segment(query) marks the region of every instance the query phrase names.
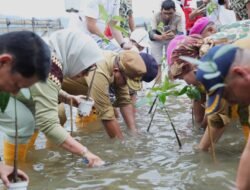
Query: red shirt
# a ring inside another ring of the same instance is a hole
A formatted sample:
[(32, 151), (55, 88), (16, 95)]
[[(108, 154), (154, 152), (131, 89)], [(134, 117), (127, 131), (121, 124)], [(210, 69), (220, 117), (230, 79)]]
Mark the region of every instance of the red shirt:
[(193, 26), (196, 21), (197, 20), (202, 17), (204, 17), (200, 15), (195, 17), (193, 20), (190, 20), (189, 17), (190, 13), (193, 11), (189, 4), (190, 3), (188, 2), (192, 0), (185, 0), (184, 1), (182, 4), (182, 8), (185, 15), (186, 21), (186, 30), (189, 31), (189, 29)]

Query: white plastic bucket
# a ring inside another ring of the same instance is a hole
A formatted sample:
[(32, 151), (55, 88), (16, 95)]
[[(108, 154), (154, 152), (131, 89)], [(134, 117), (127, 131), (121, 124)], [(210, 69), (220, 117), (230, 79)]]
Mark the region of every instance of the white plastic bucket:
[(78, 111), (79, 115), (84, 116), (89, 116), (91, 111), (94, 104), (94, 101), (90, 99), (86, 100), (87, 99), (81, 99), (81, 102), (78, 107)]
[(10, 185), (8, 189), (9, 190), (27, 190), (28, 184), (28, 182), (26, 181), (21, 181), (14, 183), (10, 183)]

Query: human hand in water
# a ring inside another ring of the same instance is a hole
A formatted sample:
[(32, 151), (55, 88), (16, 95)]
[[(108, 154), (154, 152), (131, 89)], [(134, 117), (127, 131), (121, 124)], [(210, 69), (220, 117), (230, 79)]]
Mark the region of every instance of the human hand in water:
[[(0, 178), (2, 179), (3, 183), (6, 187), (9, 187), (12, 173), (13, 173), (13, 167), (11, 166), (6, 165), (2, 163), (0, 163)], [(17, 170), (17, 172), (18, 178), (22, 180), (23, 181), (29, 181), (29, 177), (24, 172), (20, 170)]]
[(101, 158), (91, 152), (87, 149), (83, 154), (84, 160), (89, 167), (94, 167), (103, 166), (105, 163)]

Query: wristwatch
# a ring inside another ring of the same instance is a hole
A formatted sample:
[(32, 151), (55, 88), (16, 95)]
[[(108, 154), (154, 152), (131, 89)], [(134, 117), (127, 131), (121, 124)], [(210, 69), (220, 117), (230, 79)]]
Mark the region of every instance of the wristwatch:
[(122, 42), (120, 45), (121, 48), (123, 48), (126, 42)]

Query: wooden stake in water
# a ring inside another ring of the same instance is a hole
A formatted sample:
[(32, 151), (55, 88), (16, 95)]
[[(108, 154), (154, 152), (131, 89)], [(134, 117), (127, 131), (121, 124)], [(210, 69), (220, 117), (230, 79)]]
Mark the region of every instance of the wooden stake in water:
[(192, 124), (193, 128), (195, 128), (194, 115), (194, 109), (192, 105)]
[(149, 110), (148, 114), (150, 114), (151, 113), (156, 102), (158, 98), (158, 96), (156, 96)]
[(149, 125), (147, 129), (147, 132), (149, 132), (153, 119), (157, 109), (157, 105), (156, 103), (155, 109), (151, 117), (151, 119)]
[(70, 102), (70, 119), (71, 133), (70, 133), (72, 137), (73, 134), (73, 109), (72, 111), (73, 107), (73, 101), (71, 97)]
[(18, 132), (17, 117), (17, 111), (16, 102), (16, 98), (14, 98), (15, 114), (15, 145), (14, 156), (14, 160), (13, 167), (14, 165), (13, 174), (13, 182), (15, 182), (15, 184), (18, 180), (18, 171), (17, 173), (18, 167)]
[(177, 133), (177, 132), (171, 118), (168, 111), (166, 107), (163, 108), (165, 108), (165, 112), (166, 112), (169, 119), (174, 132), (177, 139), (178, 144), (181, 149), (182, 145)]
[[(158, 96), (156, 96), (148, 112), (149, 115), (152, 111), (157, 99), (158, 99)], [(155, 81), (154, 85), (152, 87), (153, 89), (154, 87), (158, 82), (160, 78), (159, 75)]]

